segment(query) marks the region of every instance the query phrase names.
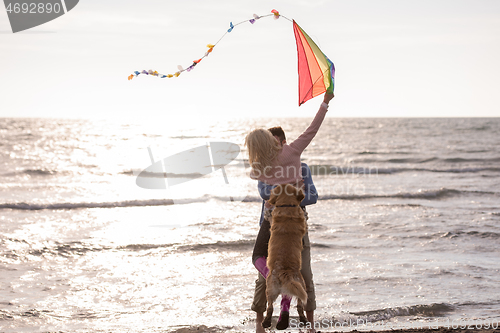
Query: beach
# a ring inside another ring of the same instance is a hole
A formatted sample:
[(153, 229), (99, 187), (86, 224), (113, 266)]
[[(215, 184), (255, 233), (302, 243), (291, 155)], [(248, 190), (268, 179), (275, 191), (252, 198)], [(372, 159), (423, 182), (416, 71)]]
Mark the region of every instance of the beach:
[[(1, 118), (0, 123), (1, 150), (0, 161), (0, 332), (254, 332), (256, 315), (250, 309), (257, 272), (250, 261), (261, 207), (256, 182), (249, 178), (243, 141), (250, 128), (282, 125), (289, 142), (300, 135), (312, 118), (255, 119), (205, 122), (195, 120), (181, 128), (172, 125), (140, 122), (23, 118)], [(395, 118), (349, 119), (327, 118), (301, 159), (310, 166), (320, 200), (308, 208), (308, 223), (317, 305), (315, 316), (322, 332), (345, 331), (458, 332), (461, 324), (491, 326), (500, 321), (500, 242), (500, 120), (496, 118)], [(216, 141), (239, 145), (241, 153), (221, 169), (197, 175), (197, 165), (189, 152), (198, 147), (210, 150)], [(138, 187), (137, 176), (148, 167), (180, 153), (188, 162), (174, 175), (167, 170), (147, 174), (157, 184), (165, 184), (164, 190)], [(295, 313), (293, 301), (289, 331), (300, 331), (292, 326)], [(357, 326), (344, 323), (366, 323)]]
[[(370, 333), (374, 332), (381, 333), (389, 333), (387, 332), (396, 333), (471, 333), (475, 332), (488, 333), (498, 332), (498, 329), (458, 329), (444, 328), (443, 327), (436, 329), (408, 329), (404, 330), (398, 329), (387, 331), (364, 331), (362, 332)], [(222, 330), (212, 329), (205, 326), (198, 326), (200, 327), (182, 328), (170, 332), (173, 333), (177, 333), (200, 332), (205, 332), (212, 333), (225, 332)], [(334, 331), (320, 331), (324, 333), (329, 332), (336, 332)], [(359, 332), (354, 330), (350, 332)], [(287, 332), (288, 330), (282, 331)]]

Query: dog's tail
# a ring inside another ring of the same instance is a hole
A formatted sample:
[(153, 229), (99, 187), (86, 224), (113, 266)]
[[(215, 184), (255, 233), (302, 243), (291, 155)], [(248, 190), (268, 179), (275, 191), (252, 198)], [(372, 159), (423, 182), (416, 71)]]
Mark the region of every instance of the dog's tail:
[(301, 283), (295, 280), (288, 280), (283, 286), (283, 288), (286, 294), (290, 294), (289, 295), (298, 297), (304, 304), (307, 302), (307, 294), (304, 288), (301, 284)]

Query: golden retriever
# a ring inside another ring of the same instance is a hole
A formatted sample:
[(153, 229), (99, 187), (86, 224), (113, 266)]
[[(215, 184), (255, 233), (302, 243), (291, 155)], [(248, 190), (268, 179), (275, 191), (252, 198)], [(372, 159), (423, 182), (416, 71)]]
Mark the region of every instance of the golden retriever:
[[(304, 314), (304, 305), (307, 300), (307, 296), (305, 284), (301, 271), (302, 262), (301, 259), (301, 254), (303, 247), (302, 241), (307, 229), (304, 213), (300, 206), (301, 201), (304, 199), (304, 194), (301, 189), (289, 184), (279, 185), (272, 190), (269, 203), (275, 206), (272, 216), (267, 263), (269, 270), (269, 274), (266, 281), (266, 294), (268, 306), (266, 316), (261, 325), (265, 328), (270, 327), (273, 310), (273, 303), (280, 294), (284, 294), (290, 297), (297, 296), (297, 305), (300, 321), (306, 323), (308, 322)], [(288, 316), (286, 319), (286, 328), (288, 325)]]

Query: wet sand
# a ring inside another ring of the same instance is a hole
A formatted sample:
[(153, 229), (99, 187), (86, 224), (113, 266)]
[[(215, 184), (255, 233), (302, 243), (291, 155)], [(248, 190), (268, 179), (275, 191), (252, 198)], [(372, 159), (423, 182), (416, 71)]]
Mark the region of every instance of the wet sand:
[[(474, 328), (464, 329), (455, 329), (443, 327), (436, 328), (408, 329), (380, 330), (381, 331), (373, 330), (370, 331), (366, 330), (341, 330), (317, 330), (316, 333), (341, 332), (380, 333), (496, 333), (500, 332), (500, 329), (478, 329)], [(216, 327), (208, 327), (204, 325), (184, 327), (169, 331), (169, 333), (192, 333), (190, 332), (217, 333), (226, 332), (230, 330), (233, 332), (241, 332), (237, 329), (235, 329)], [(272, 329), (265, 331), (274, 333), (279, 332), (289, 333), (292, 332), (307, 332), (307, 330), (291, 329), (290, 328), (282, 331), (277, 331), (272, 325)], [(247, 333), (249, 330), (242, 330), (242, 332)]]

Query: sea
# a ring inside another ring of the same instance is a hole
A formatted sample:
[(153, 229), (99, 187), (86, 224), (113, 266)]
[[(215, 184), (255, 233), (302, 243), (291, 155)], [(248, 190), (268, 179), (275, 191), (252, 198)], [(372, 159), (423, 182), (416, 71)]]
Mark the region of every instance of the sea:
[[(250, 310), (257, 272), (250, 262), (261, 208), (256, 181), (250, 179), (244, 139), (250, 129), (282, 125), (291, 143), (311, 122), (311, 118), (238, 119), (208, 122), (199, 118), (180, 124), (112, 119), (104, 120), (0, 118), (0, 332), (255, 332), (255, 313)], [(326, 118), (315, 138), (301, 156), (310, 167), (320, 200), (308, 208), (313, 272), (317, 301), (314, 326), (323, 332), (437, 326), (497, 327), (500, 320), (500, 118)], [(296, 322), (297, 314), (292, 308), (289, 331), (305, 331)], [(213, 147), (230, 147), (233, 151), (219, 159)], [(224, 162), (207, 166), (204, 157)], [(176, 163), (175, 171), (164, 169), (168, 161)], [(275, 314), (279, 313), (279, 302), (275, 303)]]

